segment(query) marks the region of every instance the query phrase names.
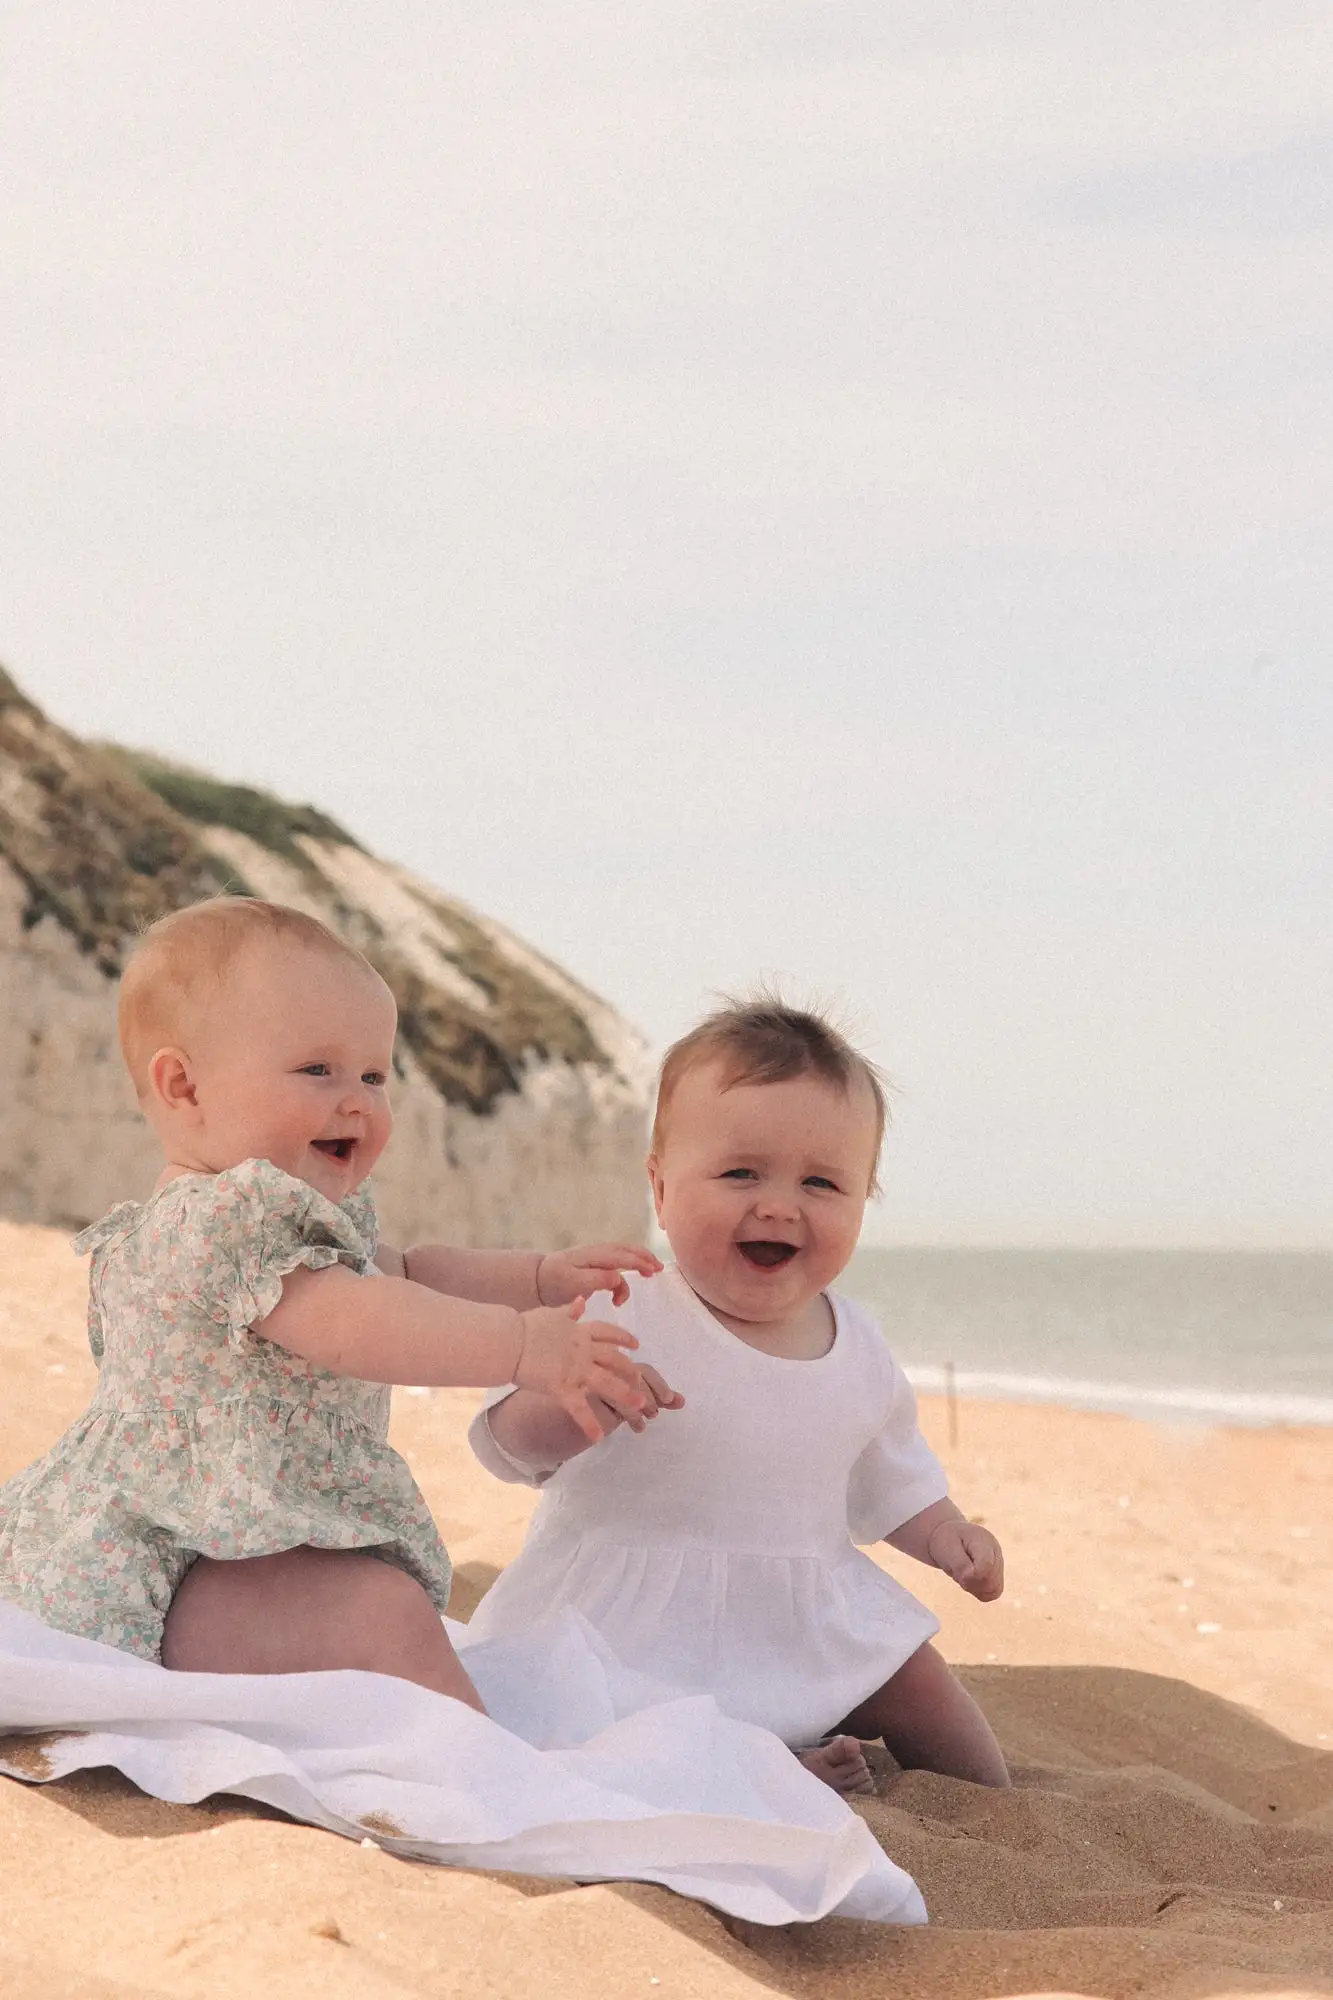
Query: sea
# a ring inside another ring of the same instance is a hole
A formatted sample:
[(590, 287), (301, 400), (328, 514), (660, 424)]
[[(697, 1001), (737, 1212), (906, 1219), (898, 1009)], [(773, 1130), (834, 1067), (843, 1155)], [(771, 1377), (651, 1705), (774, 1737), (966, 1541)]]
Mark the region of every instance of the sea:
[(1114, 1411), (1189, 1424), (1333, 1425), (1333, 1252), (1170, 1250), (1064, 1250), (865, 1247), (859, 1250), (837, 1287), (873, 1310), (912, 1382), (924, 1392), (945, 1390), (951, 1377), (958, 1395)]

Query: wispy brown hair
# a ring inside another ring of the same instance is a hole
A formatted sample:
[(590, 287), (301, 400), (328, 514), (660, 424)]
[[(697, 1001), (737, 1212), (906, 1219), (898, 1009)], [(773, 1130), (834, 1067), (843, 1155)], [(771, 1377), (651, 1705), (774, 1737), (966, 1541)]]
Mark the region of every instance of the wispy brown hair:
[(146, 1089), (148, 1066), (157, 1050), (181, 1042), (199, 1012), (246, 950), (257, 943), (283, 941), (344, 959), (374, 973), (367, 960), (319, 919), (293, 907), (248, 897), (226, 895), (210, 898), (171, 913), (146, 929), (134, 947), (121, 982), (118, 1006), (118, 1032), (123, 1059), (140, 1097)]
[(727, 1000), (668, 1049), (661, 1065), (651, 1143), (654, 1154), (660, 1150), (671, 1100), (682, 1077), (690, 1070), (711, 1062), (720, 1065), (724, 1090), (740, 1084), (775, 1083), (813, 1074), (847, 1093), (860, 1078), (870, 1090), (876, 1122), (871, 1192), (879, 1192), (878, 1162), (889, 1117), (886, 1080), (876, 1065), (860, 1053), (831, 1021), (813, 1010), (791, 1008), (774, 995), (762, 994), (750, 1000)]

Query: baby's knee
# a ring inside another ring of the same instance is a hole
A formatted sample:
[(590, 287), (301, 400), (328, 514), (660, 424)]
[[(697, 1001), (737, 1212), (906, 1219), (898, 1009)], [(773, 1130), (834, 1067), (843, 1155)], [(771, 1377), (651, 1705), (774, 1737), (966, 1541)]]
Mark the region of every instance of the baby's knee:
[(368, 1665), (377, 1665), (386, 1658), (397, 1657), (425, 1646), (433, 1652), (444, 1635), (440, 1615), (424, 1586), (405, 1569), (375, 1557), (361, 1555), (355, 1565), (355, 1576), (345, 1578), (346, 1592), (340, 1609), (348, 1630), (357, 1634), (357, 1647)]
[(356, 1665), (419, 1684), (452, 1697), (483, 1713), (485, 1708), (453, 1648), (431, 1596), (415, 1578), (399, 1567), (371, 1558), (360, 1576), (361, 1595), (348, 1620), (358, 1632)]
[(430, 1620), (438, 1623), (438, 1614), (424, 1588), (417, 1579), (399, 1565), (360, 1552), (355, 1559), (355, 1577), (348, 1577), (347, 1611), (371, 1624), (381, 1620), (393, 1624)]
[(894, 1675), (888, 1685), (899, 1696), (920, 1693), (929, 1693), (954, 1680), (952, 1672), (943, 1657), (931, 1643), (927, 1642), (909, 1657)]

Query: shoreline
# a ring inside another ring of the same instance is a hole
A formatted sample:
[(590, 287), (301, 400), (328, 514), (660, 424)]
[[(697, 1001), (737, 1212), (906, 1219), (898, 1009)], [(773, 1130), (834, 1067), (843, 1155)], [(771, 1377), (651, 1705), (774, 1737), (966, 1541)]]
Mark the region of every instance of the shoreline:
[(966, 1396), (1126, 1414), (1157, 1422), (1191, 1425), (1333, 1425), (1333, 1255), (1281, 1252), (1131, 1250), (1095, 1251), (866, 1249), (859, 1248), (840, 1285), (874, 1311), (899, 1362), (920, 1389)]
[[(1026, 1375), (958, 1368), (953, 1371), (953, 1389), (960, 1400), (1006, 1403), (1021, 1407), (1038, 1406), (1078, 1413), (1117, 1414), (1157, 1424), (1176, 1424), (1197, 1428), (1296, 1430), (1333, 1428), (1333, 1397), (1187, 1388), (1149, 1388), (1127, 1383), (1054, 1376)], [(919, 1394), (949, 1394), (949, 1370), (942, 1366), (903, 1364), (904, 1372)]]

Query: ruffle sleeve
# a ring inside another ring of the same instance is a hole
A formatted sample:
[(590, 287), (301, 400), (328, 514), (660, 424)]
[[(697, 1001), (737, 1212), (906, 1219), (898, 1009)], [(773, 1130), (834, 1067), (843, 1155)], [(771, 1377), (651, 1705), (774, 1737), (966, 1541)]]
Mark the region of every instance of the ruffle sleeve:
[(379, 1228), (374, 1198), (368, 1181), (344, 1199), (340, 1205), (340, 1211), (351, 1223), (364, 1245), (368, 1258), (373, 1258), (379, 1246)]
[(949, 1493), (944, 1469), (917, 1426), (916, 1396), (899, 1364), (890, 1357), (889, 1409), (880, 1430), (853, 1465), (848, 1482), (848, 1527), (852, 1540), (863, 1547), (886, 1538), (906, 1521)]
[[(368, 1198), (353, 1211), (354, 1196), (344, 1206), (336, 1206), (303, 1181), (285, 1173), (264, 1159), (252, 1159), (213, 1177), (199, 1177), (186, 1192), (178, 1219), (180, 1263), (193, 1267), (195, 1302), (214, 1322), (227, 1328), (232, 1344), (240, 1345), (281, 1301), (283, 1280), (298, 1268), (325, 1269), (341, 1263), (360, 1273), (369, 1267), (374, 1249), (374, 1215)], [(369, 1243), (357, 1223), (362, 1222), (371, 1230)]]

